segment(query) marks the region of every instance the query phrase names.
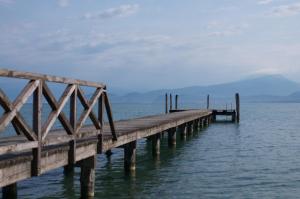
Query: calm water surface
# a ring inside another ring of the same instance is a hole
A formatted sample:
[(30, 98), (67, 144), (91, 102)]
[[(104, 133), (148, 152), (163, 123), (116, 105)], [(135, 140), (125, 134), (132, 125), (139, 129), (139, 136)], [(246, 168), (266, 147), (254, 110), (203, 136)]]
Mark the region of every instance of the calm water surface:
[[(98, 156), (96, 178), (95, 198), (103, 198), (107, 199), (114, 198), (296, 198), (300, 196), (300, 104), (242, 104), (241, 124), (214, 124), (185, 141), (178, 140), (176, 148), (172, 149), (168, 148), (166, 136), (162, 142), (160, 159), (151, 158), (151, 144), (144, 140), (138, 142), (137, 157), (137, 168), (135, 174), (125, 175), (123, 168), (123, 152), (120, 148), (115, 150), (110, 162), (102, 155)], [(65, 198), (79, 198), (79, 169), (76, 169), (74, 177), (64, 177), (62, 169), (57, 169), (39, 177), (23, 181), (18, 184), (20, 198), (50, 198), (54, 199)], [(164, 107), (152, 105), (120, 105), (114, 105), (114, 109), (120, 108), (120, 112), (114, 114), (118, 118), (126, 118), (160, 112)]]

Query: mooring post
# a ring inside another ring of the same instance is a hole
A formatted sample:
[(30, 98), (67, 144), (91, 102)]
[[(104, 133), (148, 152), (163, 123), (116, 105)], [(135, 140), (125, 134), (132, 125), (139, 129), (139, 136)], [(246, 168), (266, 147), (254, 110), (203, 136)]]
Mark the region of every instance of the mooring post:
[(178, 110), (178, 95), (176, 93), (175, 100), (175, 110)]
[(236, 120), (239, 124), (240, 118), (240, 100), (239, 93), (237, 93), (235, 94), (236, 104)]
[(81, 194), (81, 199), (89, 199), (94, 197), (95, 178), (96, 157), (96, 156), (97, 155), (95, 155), (80, 161), (81, 174), (80, 175)]
[(134, 141), (129, 143), (128, 143), (124, 145), (124, 166), (125, 172), (127, 172), (134, 171), (136, 167), (136, 141)]
[(166, 92), (165, 97), (165, 112), (167, 115), (168, 111), (168, 95)]
[(172, 104), (173, 106), (172, 101), (172, 94), (170, 94), (170, 110), (172, 110)]
[(161, 137), (160, 133), (156, 134), (151, 136), (152, 140), (152, 155), (155, 157), (159, 155), (160, 153), (160, 137)]
[(8, 185), (2, 188), (2, 198), (5, 199), (17, 199), (17, 183), (13, 183), (13, 184)]
[(171, 128), (169, 129), (168, 130), (168, 144), (169, 146), (173, 146), (176, 145), (176, 128)]
[(209, 109), (210, 103), (210, 95), (207, 95), (207, 109)]

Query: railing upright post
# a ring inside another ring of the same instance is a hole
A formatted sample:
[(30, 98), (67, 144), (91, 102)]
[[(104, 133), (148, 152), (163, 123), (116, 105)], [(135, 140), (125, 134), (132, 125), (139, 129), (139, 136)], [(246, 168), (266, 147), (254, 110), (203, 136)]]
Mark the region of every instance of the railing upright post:
[(77, 128), (76, 130), (77, 122), (77, 87), (78, 87), (77, 85), (71, 96), (70, 97), (70, 123), (73, 129), (74, 134), (73, 135), (73, 140), (70, 141), (69, 159), (69, 166), (70, 166), (76, 163), (76, 136)]
[(33, 125), (32, 123), (34, 133), (36, 134), (38, 143), (38, 147), (33, 149), (33, 153), (32, 168), (32, 176), (37, 176), (41, 174), (41, 161), (42, 141), (42, 93), (43, 81), (41, 80), (36, 80), (34, 81), (39, 81), (39, 84), (33, 94)]
[(105, 110), (104, 105), (105, 105), (104, 98), (104, 94), (103, 92), (99, 98), (98, 103), (98, 119), (100, 123), (101, 127), (100, 132), (98, 135), (98, 147), (97, 151), (98, 153), (102, 153), (102, 136), (104, 125), (104, 108)]

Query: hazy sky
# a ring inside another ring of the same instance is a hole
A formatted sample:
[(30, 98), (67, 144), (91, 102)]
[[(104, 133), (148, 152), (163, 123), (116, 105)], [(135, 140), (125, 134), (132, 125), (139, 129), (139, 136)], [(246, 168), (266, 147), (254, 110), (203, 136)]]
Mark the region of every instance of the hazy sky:
[(134, 1), (112, 0), (0, 0), (0, 66), (4, 68), (38, 72), (85, 79), (104, 82), (111, 86), (136, 89), (149, 89), (179, 87), (225, 82), (244, 78), (251, 75), (275, 73), (281, 73), (294, 80), (300, 81), (300, 1), (286, 0), (154, 0)]

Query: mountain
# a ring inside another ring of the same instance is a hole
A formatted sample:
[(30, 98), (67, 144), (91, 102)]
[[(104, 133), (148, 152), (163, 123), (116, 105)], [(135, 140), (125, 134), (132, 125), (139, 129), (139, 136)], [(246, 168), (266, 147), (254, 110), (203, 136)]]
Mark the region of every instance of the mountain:
[(210, 94), (213, 98), (217, 99), (227, 99), (233, 97), (234, 93), (239, 92), (242, 97), (247, 100), (250, 99), (263, 99), (263, 101), (267, 101), (273, 98), (273, 97), (281, 99), (283, 97), (295, 92), (300, 91), (300, 84), (292, 81), (280, 75), (267, 75), (269, 76), (264, 76), (227, 83), (207, 86), (194, 86), (176, 89), (166, 89), (156, 90), (144, 93), (129, 93), (120, 97), (113, 97), (113, 101), (117, 102), (142, 103), (161, 102), (164, 98), (164, 93), (169, 93), (178, 94), (182, 100), (191, 102), (201, 100), (199, 99), (204, 99), (207, 94)]

